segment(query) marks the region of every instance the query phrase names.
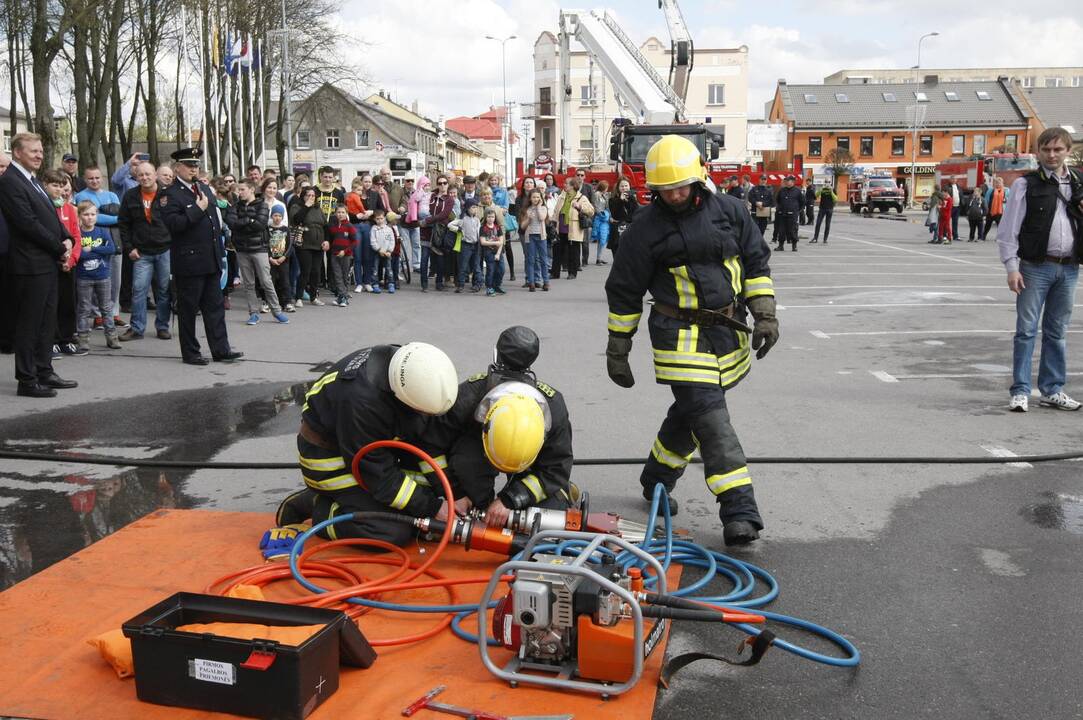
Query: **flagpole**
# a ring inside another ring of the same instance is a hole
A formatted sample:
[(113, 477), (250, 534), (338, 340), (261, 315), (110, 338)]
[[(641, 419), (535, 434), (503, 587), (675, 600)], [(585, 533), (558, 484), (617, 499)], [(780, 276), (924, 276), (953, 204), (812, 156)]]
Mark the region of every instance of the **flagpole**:
[(233, 164), (234, 141), (232, 115), (233, 115), (232, 82), (233, 61), (232, 58), (232, 45), (228, 32), (226, 38), (226, 46), (228, 50), (226, 57), (226, 76), (224, 84), (224, 90), (226, 97), (227, 131), (228, 142), (227, 167), (232, 173), (233, 169)]
[(260, 137), (260, 150), (261, 162), (266, 163), (266, 151), (265, 147), (266, 129), (264, 102), (264, 88), (263, 65), (262, 42), (260, 41), (257, 46), (258, 52), (257, 56), (258, 64), (257, 68), (258, 76), (257, 88), (258, 88), (257, 96), (258, 100)]
[(255, 132), (253, 96), (253, 74), (252, 63), (254, 59), (254, 42), (251, 36), (249, 36), (248, 43), (248, 64), (246, 69), (248, 109), (248, 117), (250, 145), (249, 145), (252, 158), (251, 164), (256, 164), (257, 159), (256, 155)]
[[(211, 67), (211, 72), (204, 74), (205, 79), (213, 83), (204, 96), (206, 104), (204, 112), (205, 119), (213, 112), (214, 132), (214, 159), (215, 175), (221, 175), (221, 138), (219, 116), (217, 110), (220, 99), (220, 93), (218, 89), (218, 33), (217, 28), (208, 37), (208, 50)], [(205, 27), (204, 33), (210, 29)]]
[[(236, 74), (234, 80), (238, 104), (237, 109), (238, 114), (237, 121), (238, 128), (239, 164), (236, 173), (239, 180), (239, 175), (244, 173), (244, 168), (246, 155), (245, 150), (245, 142), (244, 121), (245, 117), (244, 108), (244, 96), (243, 87), (242, 64), (240, 59), (235, 59)], [(237, 56), (237, 58), (243, 58), (243, 39), (238, 44), (241, 50), (242, 54)]]

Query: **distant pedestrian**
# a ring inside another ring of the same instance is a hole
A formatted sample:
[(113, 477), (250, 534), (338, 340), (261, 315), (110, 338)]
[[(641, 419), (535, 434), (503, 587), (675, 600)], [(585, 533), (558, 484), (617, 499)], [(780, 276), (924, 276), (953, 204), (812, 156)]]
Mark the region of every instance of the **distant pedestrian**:
[(999, 255), (1007, 271), (1007, 285), (1016, 296), (1017, 321), (1013, 351), (1013, 377), (1009, 410), (1026, 413), (1030, 394), (1033, 351), (1038, 328), (1041, 321), (1042, 341), (1037, 381), (1041, 405), (1063, 410), (1078, 410), (1081, 405), (1062, 390), (1067, 381), (1066, 332), (1071, 318), (1080, 263), (1083, 257), (1083, 173), (1066, 167), (1066, 159), (1072, 145), (1071, 134), (1057, 125), (1042, 132), (1037, 141), (1040, 168), (1014, 180), (1004, 214), (1005, 232), (998, 232)]
[(749, 204), (752, 217), (762, 236), (766, 239), (766, 230), (771, 218), (771, 213), (775, 203), (774, 194), (768, 184), (768, 178), (766, 173), (761, 173), (758, 184), (750, 190), (746, 198)]
[(999, 224), (1003, 215), (1010, 193), (1009, 189), (1004, 187), (1003, 178), (998, 177), (994, 179), (993, 186), (986, 191), (985, 198), (985, 203), (987, 210), (982, 239), (986, 239), (993, 225), (997, 225), (999, 235)]
[(814, 214), (817, 198), (817, 194), (813, 180), (810, 175), (805, 186), (805, 196), (804, 219), (802, 223), (806, 225), (813, 223), (814, 218)]
[(958, 230), (958, 223), (961, 210), (962, 200), (958, 184), (953, 181), (949, 181), (947, 189), (947, 193), (951, 199), (950, 213), (951, 235), (951, 239), (958, 239), (959, 235)]
[(777, 194), (776, 199), (777, 212), (775, 222), (778, 233), (778, 242), (776, 250), (783, 252), (788, 241), (791, 245), (792, 251), (797, 252), (798, 232), (798, 222), (803, 212), (805, 204), (805, 196), (803, 191), (795, 186), (795, 177), (789, 174), (784, 180), (784, 184)]
[(837, 196), (832, 188), (825, 185), (817, 195), (819, 199), (819, 211), (817, 215), (814, 232), (814, 236), (810, 242), (811, 245), (819, 242), (819, 235), (822, 223), (824, 227), (824, 233), (823, 244), (827, 244), (829, 236), (834, 207), (838, 200)]
[(950, 244), (954, 238), (953, 218), (957, 221), (957, 214), (955, 211), (953, 196), (948, 188), (944, 190), (939, 207), (938, 231), (939, 235), (939, 242), (943, 244)]
[(966, 214), (969, 226), (969, 235), (968, 242), (976, 242), (975, 236), (984, 241), (984, 227), (985, 205), (984, 199), (980, 190), (976, 190), (967, 196), (966, 207)]

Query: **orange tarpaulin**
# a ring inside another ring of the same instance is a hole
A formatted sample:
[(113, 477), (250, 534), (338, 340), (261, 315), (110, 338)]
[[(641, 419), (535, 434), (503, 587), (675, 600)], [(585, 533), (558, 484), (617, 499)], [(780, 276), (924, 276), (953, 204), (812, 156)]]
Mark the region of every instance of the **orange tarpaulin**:
[[(119, 680), (86, 639), (120, 626), (123, 622), (179, 590), (199, 592), (214, 578), (262, 561), (256, 546), (261, 533), (274, 522), (269, 514), (170, 510), (156, 512), (0, 594), (0, 678), (0, 715), (88, 720), (126, 718), (210, 718), (224, 715), (138, 702), (132, 680)], [(657, 648), (646, 665), (643, 678), (631, 692), (607, 702), (595, 696), (521, 686), (514, 690), (489, 675), (479, 660), (477, 647), (456, 638), (448, 630), (429, 640), (405, 646), (378, 648), (378, 659), (370, 669), (342, 668), (339, 691), (314, 712), (312, 718), (398, 719), (402, 708), (437, 685), (448, 685), (440, 701), (506, 715), (572, 713), (578, 720), (650, 718), (664, 646)], [(437, 617), (375, 611), (360, 617), (359, 626), (370, 640), (405, 635), (431, 627)], [(489, 574), (501, 561), (496, 555), (451, 547), (442, 557), (437, 568), (451, 578)], [(384, 595), (383, 601), (445, 605), (447, 592), (434, 588)], [(299, 596), (304, 592), (290, 582), (267, 587), (269, 601)], [(479, 598), (483, 585), (459, 586), (460, 603)], [(377, 576), (388, 572), (385, 567), (364, 565), (362, 571)], [(442, 717), (426, 710), (421, 719)], [(676, 570), (670, 576), (670, 587), (676, 587)], [(504, 658), (504, 651), (496, 650), (493, 657)]]

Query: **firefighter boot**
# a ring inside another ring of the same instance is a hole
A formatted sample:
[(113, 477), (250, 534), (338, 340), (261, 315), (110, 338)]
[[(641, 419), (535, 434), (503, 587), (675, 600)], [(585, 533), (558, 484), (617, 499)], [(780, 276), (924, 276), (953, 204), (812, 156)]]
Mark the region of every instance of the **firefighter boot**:
[(754, 496), (754, 490), (750, 484), (729, 490), (718, 496), (719, 516), (723, 524), (723, 542), (728, 546), (748, 544), (759, 538), (758, 530), (764, 528)]
[(292, 525), (306, 522), (312, 518), (313, 505), (316, 493), (307, 487), (290, 494), (281, 502), (276, 512), (276, 524), (280, 526)]
[(669, 498), (670, 516), (676, 516), (678, 512), (678, 502), (670, 495), (677, 481), (682, 475), (695, 449), (695, 444), (689, 429), (680, 417), (676, 404), (669, 411), (660, 428), (641, 473), (640, 482), (643, 489), (643, 496), (648, 504), (652, 501), (656, 484), (662, 484)]
[(727, 409), (723, 406), (691, 419), (692, 428), (703, 458), (706, 484), (719, 503), (719, 516), (724, 528), (724, 540), (727, 545), (746, 544), (758, 538), (758, 531), (764, 527), (758, 511), (743, 450), (730, 422)]

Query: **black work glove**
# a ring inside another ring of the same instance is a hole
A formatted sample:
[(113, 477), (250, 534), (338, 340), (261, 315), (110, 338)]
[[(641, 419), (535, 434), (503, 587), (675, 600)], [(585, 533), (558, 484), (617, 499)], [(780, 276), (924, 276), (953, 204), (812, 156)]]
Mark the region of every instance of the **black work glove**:
[(774, 296), (758, 296), (748, 300), (746, 304), (755, 320), (751, 343), (752, 348), (757, 350), (756, 357), (761, 360), (779, 340), (779, 329), (776, 314), (776, 302)]
[(608, 342), (606, 352), (607, 371), (610, 378), (618, 385), (625, 388), (633, 387), (635, 381), (628, 360), (628, 356), (632, 346), (632, 339), (628, 337), (619, 337), (610, 335)]

